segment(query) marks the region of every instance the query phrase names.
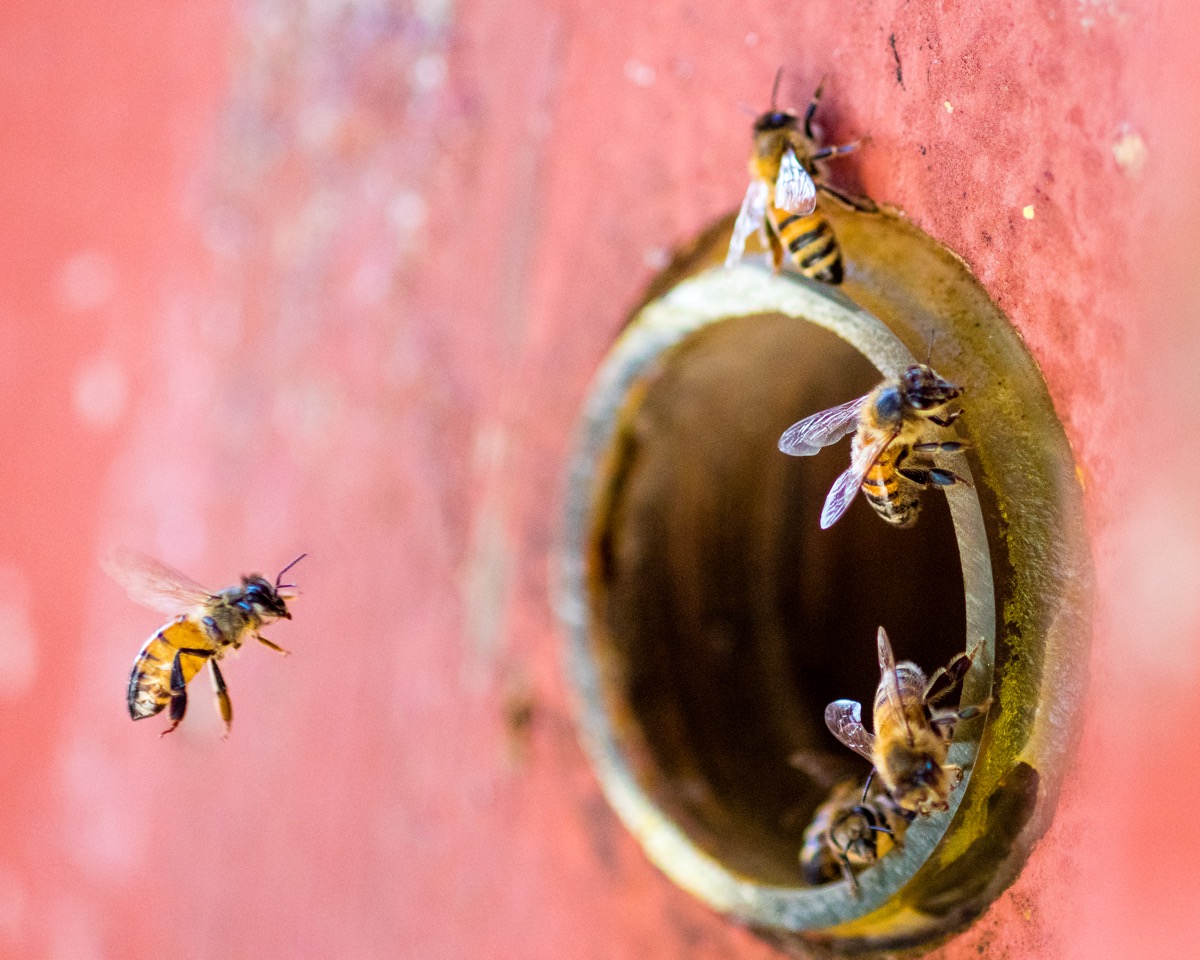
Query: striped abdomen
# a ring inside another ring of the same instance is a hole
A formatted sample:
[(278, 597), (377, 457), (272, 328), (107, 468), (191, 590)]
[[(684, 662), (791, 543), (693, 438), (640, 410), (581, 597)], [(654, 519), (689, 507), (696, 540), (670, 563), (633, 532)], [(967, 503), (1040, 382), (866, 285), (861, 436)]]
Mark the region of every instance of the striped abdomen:
[(920, 511), (919, 489), (914, 483), (901, 475), (897, 469), (897, 463), (905, 449), (903, 445), (892, 443), (879, 457), (867, 472), (862, 484), (862, 490), (866, 498), (884, 520), (899, 527), (906, 527), (915, 523)]
[(806, 216), (793, 215), (772, 206), (769, 210), (769, 217), (779, 239), (798, 271), (807, 277), (831, 284), (841, 284), (843, 277), (843, 266), (839, 246), (831, 226), (820, 212), (816, 211)]
[[(185, 616), (180, 616), (163, 627), (148, 640), (139, 653), (132, 668), (128, 689), (128, 706), (134, 720), (156, 715), (170, 702), (170, 676), (174, 657), (180, 648), (214, 650), (216, 646), (199, 626)], [(184, 654), (180, 659), (185, 683), (189, 682), (204, 665), (205, 659)]]
[(873, 709), (873, 724), (875, 732), (878, 736), (881, 730), (890, 729), (896, 732), (906, 727), (912, 731), (923, 730), (929, 726), (925, 706), (923, 700), (927, 679), (923, 671), (911, 661), (902, 661), (896, 664), (896, 676), (899, 698), (902, 708), (899, 712), (888, 698), (885, 685), (881, 683), (877, 689)]

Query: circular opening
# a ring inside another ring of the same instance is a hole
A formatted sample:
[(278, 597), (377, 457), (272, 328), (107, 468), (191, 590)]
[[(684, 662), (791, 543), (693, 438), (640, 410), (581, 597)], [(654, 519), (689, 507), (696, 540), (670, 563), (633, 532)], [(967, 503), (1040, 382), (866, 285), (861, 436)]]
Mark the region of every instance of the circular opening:
[[(569, 480), (558, 609), (568, 635), (567, 661), (581, 738), (610, 803), (650, 857), (675, 882), (774, 941), (860, 953), (929, 944), (970, 923), (1015, 877), (1052, 815), (1068, 754), (1076, 740), (1090, 625), (1090, 563), (1073, 460), (1039, 372), (1015, 332), (956, 256), (898, 217), (828, 210), (848, 267), (841, 290), (749, 265), (718, 270), (733, 218), (715, 226), (661, 275), (597, 374), (585, 411)], [(861, 776), (867, 766), (823, 729), (824, 705), (844, 696), (870, 705), (878, 679), (873, 636), (882, 624), (898, 655), (932, 671), (966, 648), (977, 653), (962, 686), (965, 705), (993, 699), (985, 721), (959, 725), (948, 759), (967, 771), (946, 812), (916, 820), (899, 847), (859, 875), (858, 894), (845, 881), (806, 887), (798, 863), (801, 836), (814, 810), (842, 774)], [(933, 367), (966, 390), (959, 427), (973, 451), (951, 465), (976, 485), (926, 491), (916, 527), (899, 530), (882, 523), (860, 499), (830, 531), (817, 526), (824, 495), (849, 459), (848, 440), (811, 458), (787, 458), (775, 450), (781, 430), (806, 415), (863, 394), (923, 353), (935, 333)]]
[(814, 458), (788, 458), (774, 449), (780, 432), (798, 418), (868, 392), (881, 378), (878, 370), (846, 342), (826, 330), (779, 314), (737, 318), (703, 328), (660, 356), (629, 420), (608, 510), (597, 532), (597, 624), (624, 670), (614, 695), (624, 702), (649, 754), (641, 761), (655, 771), (652, 798), (697, 844), (737, 873), (763, 884), (798, 886), (798, 855), (804, 830), (834, 783), (848, 775), (864, 779), (870, 766), (831, 738), (822, 719), (826, 703), (845, 696), (870, 705), (879, 679), (875, 651), (876, 628), (885, 624), (899, 655), (931, 670), (964, 648), (965, 601), (958, 549), (945, 496), (925, 496), (919, 525), (901, 530), (882, 523), (861, 497), (833, 528), (822, 532), (816, 521), (826, 492), (848, 462), (848, 440)]

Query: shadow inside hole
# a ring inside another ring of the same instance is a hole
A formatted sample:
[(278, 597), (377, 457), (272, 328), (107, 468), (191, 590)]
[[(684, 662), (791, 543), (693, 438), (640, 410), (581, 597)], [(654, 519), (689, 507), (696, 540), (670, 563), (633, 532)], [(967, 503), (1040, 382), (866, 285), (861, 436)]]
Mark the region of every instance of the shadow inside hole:
[[(849, 461), (849, 438), (809, 459), (786, 457), (775, 449), (779, 434), (796, 419), (868, 392), (881, 378), (871, 363), (835, 335), (802, 321), (773, 315), (728, 320), (700, 330), (664, 356), (644, 381), (645, 392), (623, 431), (610, 504), (597, 532), (596, 613), (604, 658), (637, 736), (622, 736), (645, 791), (704, 849), (733, 871), (765, 884), (799, 885), (798, 855), (803, 830), (839, 775), (865, 776), (869, 766), (835, 741), (822, 722), (826, 703), (844, 696), (862, 701), (868, 718), (878, 677), (874, 640), (878, 625), (886, 626), (899, 659), (912, 659), (928, 672), (965, 647), (962, 569), (944, 495), (927, 491), (917, 526), (900, 531), (881, 521), (861, 495), (834, 528), (822, 532), (817, 524), (826, 492)], [(789, 761), (798, 751), (815, 760), (806, 772)], [(812, 776), (813, 765), (827, 768), (828, 777)]]

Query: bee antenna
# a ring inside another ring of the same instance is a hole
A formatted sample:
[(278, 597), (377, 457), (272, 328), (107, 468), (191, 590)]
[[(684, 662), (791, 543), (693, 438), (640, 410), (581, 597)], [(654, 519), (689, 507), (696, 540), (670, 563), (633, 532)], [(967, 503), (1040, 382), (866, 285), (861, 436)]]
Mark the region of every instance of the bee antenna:
[(292, 561), (280, 571), (277, 577), (275, 586), (277, 590), (296, 586), (292, 584), (282, 584), (281, 581), (284, 574), (307, 556), (307, 553), (303, 553)]
[(933, 344), (936, 332), (936, 329), (931, 329), (930, 332), (928, 345), (926, 367), (931, 364)]
[(865, 782), (862, 797), (862, 802), (866, 802), (868, 793), (876, 772), (875, 767), (872, 767)]
[(780, 66), (775, 76), (771, 95), (770, 108), (772, 113), (776, 112), (776, 107), (777, 95), (784, 67)]

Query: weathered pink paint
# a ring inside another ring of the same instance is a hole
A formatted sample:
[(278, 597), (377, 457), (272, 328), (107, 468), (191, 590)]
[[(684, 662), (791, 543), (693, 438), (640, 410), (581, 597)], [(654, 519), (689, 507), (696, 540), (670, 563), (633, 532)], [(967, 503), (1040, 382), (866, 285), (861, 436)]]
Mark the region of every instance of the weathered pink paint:
[[(0, 12), (0, 109), (7, 138), (0, 165), (0, 394), (4, 399), (0, 597), (11, 652), (0, 659), (0, 953), (8, 957), (715, 958), (767, 958), (774, 952), (696, 903), (653, 870), (605, 806), (571, 731), (547, 586), (565, 453), (590, 374), (664, 253), (734, 206), (744, 190), (748, 119), (738, 105), (764, 106), (776, 66), (785, 67), (784, 100), (798, 105), (828, 75), (822, 119), (830, 141), (871, 138), (838, 177), (903, 211), (969, 261), (1040, 361), (1084, 474), (1100, 589), (1089, 728), (1057, 821), (1018, 882), (973, 929), (937, 952), (939, 958), (1191, 957), (1200, 938), (1200, 765), (1191, 729), (1200, 701), (1195, 578), (1200, 509), (1187, 481), (1200, 463), (1189, 392), (1196, 360), (1196, 14), (1147, 2), (1011, 2), (1003, 6), (878, 2), (592, 4), (562, 0), (466, 0), (454, 8), (247, 4), (235, 11), (133, 1), (102, 12), (29, 1)], [(130, 724), (122, 700), (129, 662), (158, 619), (131, 607), (94, 561), (114, 541), (141, 547), (217, 586), (252, 568), (270, 573), (304, 549), (295, 619), (270, 632), (294, 657), (254, 648), (226, 670), (237, 715), (227, 743), (200, 685), (183, 728), (161, 741), (158, 721)], [(532, 697), (529, 732), (506, 730), (505, 709)], [(23, 614), (32, 632), (32, 665), (18, 642)]]

